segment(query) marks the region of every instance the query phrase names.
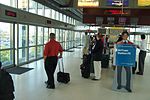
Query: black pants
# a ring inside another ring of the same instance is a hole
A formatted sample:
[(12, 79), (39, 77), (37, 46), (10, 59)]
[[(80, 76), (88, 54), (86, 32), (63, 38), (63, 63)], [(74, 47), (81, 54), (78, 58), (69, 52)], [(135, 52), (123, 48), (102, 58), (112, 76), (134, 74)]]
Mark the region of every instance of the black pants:
[[(126, 88), (129, 89), (130, 89), (130, 85), (131, 77), (131, 68), (129, 67), (124, 67), (125, 68), (126, 72)], [(119, 87), (121, 87), (121, 80), (122, 82), (121, 77), (122, 69), (123, 67), (121, 66), (117, 66), (117, 82)]]
[(138, 66), (139, 70), (139, 73), (142, 74), (143, 74), (144, 70), (144, 64), (146, 55), (146, 51), (144, 51), (140, 50), (139, 57), (139, 68)]
[(45, 68), (48, 79), (47, 84), (48, 82), (48, 85), (52, 86), (50, 87), (55, 87), (54, 80), (54, 74), (57, 64), (58, 59), (57, 56), (53, 56), (51, 57), (47, 57), (45, 61)]

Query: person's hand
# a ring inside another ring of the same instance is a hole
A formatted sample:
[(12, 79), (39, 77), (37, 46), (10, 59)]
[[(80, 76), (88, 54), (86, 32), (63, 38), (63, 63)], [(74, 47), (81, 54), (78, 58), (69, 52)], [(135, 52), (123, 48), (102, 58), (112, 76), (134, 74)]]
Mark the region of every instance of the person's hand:
[(63, 57), (62, 56), (58, 56), (59, 59)]

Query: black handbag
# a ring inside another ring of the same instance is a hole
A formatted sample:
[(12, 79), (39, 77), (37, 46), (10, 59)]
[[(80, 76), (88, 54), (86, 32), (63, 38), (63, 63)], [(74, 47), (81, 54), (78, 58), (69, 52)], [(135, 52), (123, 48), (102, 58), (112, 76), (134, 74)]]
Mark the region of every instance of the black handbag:
[[(60, 58), (58, 62), (59, 66), (58, 64), (59, 68), (59, 72), (57, 74), (57, 81), (63, 83), (67, 84), (70, 80), (70, 74), (69, 73), (65, 73), (64, 70), (63, 58), (61, 58), (61, 60)], [(62, 65), (62, 72), (60, 66)], [(61, 64), (60, 65), (60, 63), (61, 63)]]

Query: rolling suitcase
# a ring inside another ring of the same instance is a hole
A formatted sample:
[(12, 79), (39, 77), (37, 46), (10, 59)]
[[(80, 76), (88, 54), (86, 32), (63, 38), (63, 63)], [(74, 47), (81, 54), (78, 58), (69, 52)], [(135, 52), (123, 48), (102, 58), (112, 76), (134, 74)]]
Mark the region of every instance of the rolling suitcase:
[(109, 68), (109, 55), (107, 54), (102, 55), (103, 57), (101, 58), (103, 58), (101, 62), (101, 67), (104, 68)]
[(80, 66), (81, 72), (82, 77), (87, 78), (91, 77), (90, 76), (90, 71), (91, 63), (91, 59), (90, 55), (84, 55), (83, 58), (83, 62)]
[[(59, 68), (59, 72), (57, 74), (57, 81), (63, 83), (67, 84), (70, 80), (70, 74), (69, 73), (65, 73), (64, 70), (63, 58), (61, 58), (61, 60), (60, 58), (58, 62), (59, 66), (58, 64)], [(62, 67), (62, 72), (61, 69), (61, 65)]]

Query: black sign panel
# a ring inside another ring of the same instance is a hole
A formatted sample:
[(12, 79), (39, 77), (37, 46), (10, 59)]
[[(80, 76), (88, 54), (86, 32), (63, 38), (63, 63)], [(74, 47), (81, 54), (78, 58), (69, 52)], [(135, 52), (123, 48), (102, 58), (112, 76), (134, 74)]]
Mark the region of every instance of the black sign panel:
[(17, 13), (13, 11), (7, 10), (5, 10), (5, 15), (8, 16), (13, 17), (17, 17)]

